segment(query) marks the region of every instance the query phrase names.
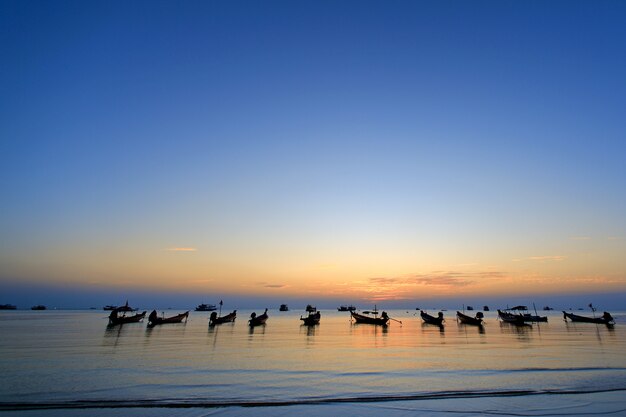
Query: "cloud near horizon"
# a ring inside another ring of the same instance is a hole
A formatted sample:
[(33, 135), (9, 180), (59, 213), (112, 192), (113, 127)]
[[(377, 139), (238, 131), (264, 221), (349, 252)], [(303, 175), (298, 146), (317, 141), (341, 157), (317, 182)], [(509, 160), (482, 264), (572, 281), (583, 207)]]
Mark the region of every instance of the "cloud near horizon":
[(289, 286), (285, 284), (284, 284), (264, 284), (263, 286), (266, 288), (278, 288), (276, 289), (285, 288)]
[(446, 293), (463, 288), (469, 288), (479, 283), (484, 280), (501, 279), (507, 277), (506, 273), (499, 271), (478, 271), (474, 272), (446, 271), (434, 271), (430, 273), (420, 274), (415, 274), (399, 277), (371, 277), (358, 288), (359, 289), (370, 295), (372, 301), (394, 300), (411, 298), (421, 289), (430, 288), (431, 293), (436, 294)]

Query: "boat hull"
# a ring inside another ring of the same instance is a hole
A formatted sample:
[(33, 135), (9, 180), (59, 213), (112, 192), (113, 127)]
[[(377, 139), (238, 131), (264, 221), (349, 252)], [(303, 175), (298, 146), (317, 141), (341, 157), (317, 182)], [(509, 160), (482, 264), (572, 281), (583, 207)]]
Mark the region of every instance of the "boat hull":
[(319, 324), (321, 318), (321, 314), (318, 312), (314, 314), (310, 314), (309, 316), (299, 318), (303, 321), (303, 325), (305, 325), (310, 326)]
[(189, 314), (189, 310), (187, 312), (174, 316), (168, 318), (150, 317), (148, 324), (149, 327), (153, 327), (157, 325), (177, 323), (181, 323), (183, 320), (187, 320)]
[(602, 317), (591, 317), (581, 316), (563, 311), (564, 319), (569, 319), (573, 322), (593, 323), (598, 324), (604, 324), (609, 325), (614, 324), (614, 320), (610, 314), (605, 312)]
[(373, 317), (365, 316), (351, 311), (351, 315), (354, 319), (357, 324), (369, 324), (386, 326), (388, 322), (389, 319), (385, 317)]
[(234, 322), (236, 318), (236, 309), (235, 311), (225, 316), (219, 317), (213, 317), (209, 318), (209, 326), (213, 326), (225, 323)]
[(424, 312), (425, 311), (420, 311), (420, 315), (424, 323), (439, 326), (443, 326), (443, 322), (444, 320), (443, 315), (439, 316), (440, 317), (435, 317)]
[(120, 316), (116, 317), (112, 316), (109, 316), (109, 326), (113, 326), (118, 325), (130, 323), (136, 323), (141, 321), (144, 319), (147, 312), (145, 310), (144, 312), (130, 316)]
[(250, 319), (249, 322), (250, 327), (253, 327), (263, 325), (266, 323), (267, 319), (267, 317), (264, 317), (260, 316), (253, 319)]
[(484, 321), (480, 318), (479, 318), (468, 316), (458, 311), (457, 312), (457, 317), (459, 321), (463, 324), (478, 326), (482, 326)]
[(248, 322), (249, 326), (252, 327), (263, 325), (265, 324), (268, 318), (267, 312), (267, 308), (264, 313), (258, 316), (254, 315), (254, 312), (253, 314)]
[[(527, 326), (526, 317), (523, 315), (511, 313), (505, 311), (497, 310), (500, 320), (507, 323), (512, 324), (519, 326)], [(527, 321), (532, 321), (531, 319)]]

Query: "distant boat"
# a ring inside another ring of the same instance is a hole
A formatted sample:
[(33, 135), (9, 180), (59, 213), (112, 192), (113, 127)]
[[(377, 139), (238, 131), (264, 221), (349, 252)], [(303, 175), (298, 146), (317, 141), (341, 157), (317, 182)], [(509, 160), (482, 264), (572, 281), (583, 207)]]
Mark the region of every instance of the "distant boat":
[(237, 310), (234, 310), (233, 312), (219, 318), (217, 312), (212, 312), (209, 319), (209, 326), (214, 326), (220, 324), (231, 322), (234, 322), (236, 318), (236, 314)]
[(138, 313), (132, 316), (127, 316), (125, 315), (119, 316), (118, 313), (119, 310), (115, 309), (117, 310), (113, 310), (109, 316), (109, 326), (113, 326), (117, 325), (140, 322), (145, 316), (147, 312)]
[(166, 318), (164, 317), (158, 317), (156, 310), (153, 310), (148, 318), (148, 327), (153, 327), (157, 325), (172, 323), (181, 323), (184, 319), (186, 322), (190, 311)]
[(128, 305), (128, 299), (124, 305), (120, 307), (112, 305), (108, 305), (103, 307), (104, 312), (105, 311), (111, 311), (116, 310), (119, 312), (130, 312), (138, 310), (134, 308), (133, 308)]
[(425, 323), (439, 326), (443, 326), (444, 317), (442, 312), (439, 312), (437, 317), (430, 315), (422, 310), (420, 310), (420, 315), (422, 319)]
[(489, 306), (485, 305), (484, 307), (483, 305), (483, 311), (487, 312), (491, 310), (490, 309)]
[(281, 304), (279, 310), (280, 311), (289, 311), (288, 305), (286, 304)]
[(46, 306), (42, 305), (39, 304), (39, 305), (32, 306), (31, 309), (32, 310), (46, 310), (47, 308)]
[(339, 311), (343, 311), (341, 312), (348, 311), (355, 311), (356, 309), (356, 307), (352, 305), (346, 306), (347, 305), (342, 305), (336, 309)]
[(16, 306), (15, 305), (7, 304), (4, 304), (0, 305), (0, 310), (15, 310), (16, 308)]
[(313, 312), (317, 311), (316, 307), (309, 304), (308, 304), (305, 309), (308, 312)]
[(471, 306), (468, 306), (467, 305), (466, 310), (471, 311), (475, 309)]
[(255, 312), (252, 313), (248, 322), (251, 328), (252, 327), (258, 326), (260, 325), (264, 325), (268, 318), (267, 311), (269, 310), (266, 308), (263, 314), (258, 316), (257, 316)]
[(304, 321), (303, 322), (303, 325), (310, 326), (319, 324), (321, 316), (321, 313), (318, 311), (314, 312), (309, 312), (309, 315), (305, 317), (300, 316), (300, 320)]
[(544, 311), (548, 311), (555, 310), (552, 307), (548, 306), (544, 306), (543, 309)]
[(216, 306), (212, 304), (203, 304), (205, 303), (198, 305), (195, 309), (195, 311), (213, 311), (217, 310)]
[(457, 311), (457, 319), (463, 324), (473, 325), (478, 326), (482, 326), (483, 324), (483, 313), (481, 312), (476, 313), (476, 316), (474, 317), (469, 316)]
[(604, 312), (602, 316), (598, 317), (591, 317), (581, 316), (563, 311), (564, 320), (569, 319), (573, 322), (581, 322), (590, 323), (603, 324), (610, 325), (615, 323), (614, 319), (609, 312)]

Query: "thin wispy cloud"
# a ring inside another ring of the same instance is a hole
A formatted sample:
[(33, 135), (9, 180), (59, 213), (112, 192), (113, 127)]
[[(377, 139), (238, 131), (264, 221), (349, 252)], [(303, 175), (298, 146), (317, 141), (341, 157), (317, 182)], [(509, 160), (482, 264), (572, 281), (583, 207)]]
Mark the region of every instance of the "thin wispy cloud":
[(214, 282), (214, 280), (212, 279), (196, 279), (194, 280), (190, 280), (189, 283), (192, 284), (205, 284)]
[(462, 287), (470, 285), (483, 279), (503, 278), (506, 275), (502, 272), (498, 271), (482, 271), (470, 272), (448, 271), (438, 271), (430, 274), (419, 274), (412, 277), (413, 281), (417, 284), (432, 286), (455, 287)]
[(191, 247), (173, 247), (169, 248), (166, 248), (165, 251), (172, 252), (196, 252), (197, 250), (197, 248)]
[(334, 263), (327, 263), (325, 264), (319, 264), (315, 265), (315, 268), (318, 269), (326, 270), (330, 269), (334, 269), (338, 267), (338, 264)]
[(269, 288), (285, 288), (289, 285), (283, 284), (265, 284), (264, 287)]
[(433, 293), (439, 293), (453, 291), (457, 291), (462, 288), (468, 288), (477, 285), (486, 280), (500, 280), (508, 276), (504, 272), (486, 270), (488, 271), (434, 271), (430, 273), (418, 274), (414, 274), (397, 277), (373, 277), (355, 287), (355, 289), (368, 293), (373, 301), (409, 299), (417, 292), (427, 290)]
[(566, 259), (566, 256), (558, 255), (552, 255), (548, 256), (535, 256), (527, 258), (530, 260), (537, 261), (562, 261)]
[(609, 285), (610, 284), (623, 284), (623, 279), (614, 277), (610, 277), (602, 275), (589, 275), (585, 276), (570, 278), (570, 282), (574, 282), (594, 285), (599, 284)]

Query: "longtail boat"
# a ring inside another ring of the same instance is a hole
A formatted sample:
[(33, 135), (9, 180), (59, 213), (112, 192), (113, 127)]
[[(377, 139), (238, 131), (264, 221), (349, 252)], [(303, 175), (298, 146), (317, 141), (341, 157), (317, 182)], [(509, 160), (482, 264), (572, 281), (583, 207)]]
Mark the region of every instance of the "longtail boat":
[(609, 312), (604, 312), (602, 316), (598, 317), (591, 317), (581, 316), (563, 311), (564, 320), (569, 319), (573, 322), (583, 322), (590, 323), (603, 324), (610, 325), (615, 323), (614, 319)]
[(153, 327), (157, 325), (173, 323), (180, 323), (184, 320), (186, 321), (189, 315), (189, 311), (170, 317), (164, 318), (166, 317), (158, 317), (156, 310), (153, 310), (148, 318), (148, 327)]
[(483, 321), (482, 319), (484, 316), (482, 312), (478, 312), (475, 317), (468, 316), (458, 311), (457, 312), (457, 319), (463, 324), (473, 325), (477, 326), (481, 326), (483, 325)]
[(430, 315), (422, 310), (420, 310), (420, 315), (422, 319), (425, 323), (439, 326), (443, 326), (444, 317), (442, 312), (439, 312), (437, 317)]
[(389, 320), (389, 317), (385, 311), (382, 312), (381, 317), (376, 317), (377, 311), (374, 311), (375, 316), (373, 317), (360, 314), (352, 311), (351, 314), (352, 318), (354, 318), (356, 323), (369, 324), (379, 325), (386, 326)]
[(532, 322), (547, 322), (548, 320), (547, 316), (533, 315), (525, 312), (528, 310), (528, 306), (520, 305), (504, 310), (498, 310), (500, 318), (504, 321), (508, 321), (507, 318), (511, 321), (519, 320), (509, 316), (518, 316), (522, 317), (523, 321), (527, 323)]
[(234, 310), (233, 312), (219, 318), (217, 312), (212, 312), (209, 319), (209, 326), (213, 326), (221, 324), (230, 322), (234, 322), (236, 318), (236, 314), (237, 310)]
[(132, 316), (125, 316), (127, 315), (118, 316), (118, 310), (113, 310), (109, 316), (109, 326), (122, 325), (120, 324), (133, 323), (140, 322), (145, 316), (147, 312), (138, 313)]
[(261, 325), (265, 324), (265, 323), (268, 318), (267, 311), (269, 310), (266, 308), (263, 314), (258, 316), (257, 316), (255, 312), (252, 313), (250, 317), (249, 323), (250, 327), (258, 326)]
[(319, 324), (321, 316), (320, 311), (315, 311), (317, 312), (309, 312), (309, 315), (305, 317), (300, 316), (300, 320), (302, 320), (303, 321), (303, 325), (310, 326)]
[(506, 323), (513, 324), (519, 326), (527, 326), (530, 324), (527, 324), (524, 316), (520, 314), (504, 311), (497, 309), (498, 315), (500, 320)]

